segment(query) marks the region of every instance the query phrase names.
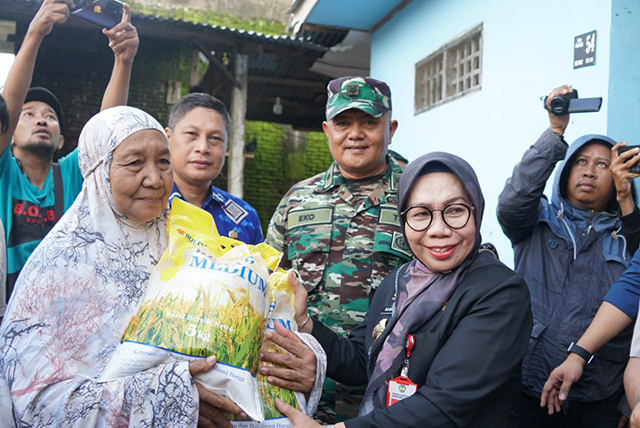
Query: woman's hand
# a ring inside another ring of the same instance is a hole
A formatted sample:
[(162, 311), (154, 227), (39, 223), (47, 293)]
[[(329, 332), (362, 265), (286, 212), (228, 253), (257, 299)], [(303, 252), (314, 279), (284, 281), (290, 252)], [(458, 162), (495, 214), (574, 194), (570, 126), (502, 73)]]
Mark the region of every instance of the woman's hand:
[[(195, 381), (199, 396), (199, 406), (198, 427), (209, 428), (215, 428), (219, 427), (232, 428), (232, 426), (225, 416), (224, 412), (229, 412), (238, 415), (243, 418), (247, 418), (247, 415), (241, 410), (239, 406), (228, 399), (209, 390), (197, 381)], [(200, 359), (189, 363), (189, 370), (192, 378), (199, 374), (207, 372), (215, 367), (216, 361), (216, 356), (211, 356), (204, 359)]]
[(308, 318), (307, 301), (308, 295), (306, 290), (303, 285), (302, 285), (293, 271), (289, 271), (288, 276), (288, 281), (291, 285), (295, 296), (295, 301), (294, 305), (295, 309), (295, 320), (298, 326), (304, 325), (301, 329), (299, 326), (299, 331), (303, 333), (309, 333), (312, 331), (313, 321)]
[(617, 200), (621, 210), (621, 215), (624, 216), (632, 213), (635, 207), (632, 195), (632, 187), (631, 183), (634, 178), (640, 177), (640, 174), (635, 174), (628, 171), (630, 167), (640, 160), (640, 149), (636, 148), (625, 152), (619, 155), (618, 150), (622, 147), (626, 146), (627, 142), (621, 142), (612, 147), (611, 152), (611, 160), (610, 169), (615, 184)]
[(313, 350), (309, 347), (297, 336), (278, 322), (275, 322), (275, 328), (276, 332), (269, 331), (265, 332), (265, 337), (284, 348), (289, 353), (260, 352), (260, 360), (283, 366), (283, 368), (264, 366), (260, 367), (260, 373), (266, 376), (267, 381), (271, 384), (298, 392), (310, 392), (315, 382), (317, 360)]

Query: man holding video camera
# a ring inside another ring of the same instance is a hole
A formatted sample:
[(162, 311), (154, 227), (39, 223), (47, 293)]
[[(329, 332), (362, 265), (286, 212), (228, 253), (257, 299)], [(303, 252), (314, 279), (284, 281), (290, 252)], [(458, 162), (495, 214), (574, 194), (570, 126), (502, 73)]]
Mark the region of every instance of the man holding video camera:
[[(54, 24), (61, 24), (66, 21), (74, 4), (72, 0), (45, 0), (30, 24), (20, 49), (10, 70), (2, 92), (9, 111), (8, 131), (0, 136), (0, 217), (7, 235), (7, 273), (6, 296), (7, 302), (20, 271), (35, 248), (74, 201), (81, 189), (83, 180), (79, 169), (77, 149), (57, 162), (53, 163), (54, 153), (64, 145), (62, 107), (56, 96), (45, 88), (30, 88), (36, 58), (41, 42), (52, 30)], [(139, 42), (136, 30), (130, 23), (130, 9), (125, 5), (122, 22), (108, 30), (103, 30), (115, 55), (114, 69), (103, 98), (101, 109), (126, 104), (132, 64)]]
[[(557, 115), (549, 112), (550, 126), (524, 155), (520, 163), (516, 165), (499, 198), (497, 214), (501, 227), (512, 243), (515, 255), (515, 270), (526, 279), (530, 290), (534, 324), (528, 349), (523, 362), (523, 389), (520, 402), (520, 427), (617, 427), (621, 415), (616, 407), (622, 395), (622, 377), (630, 340), (631, 330), (625, 331), (603, 348), (601, 357), (597, 357), (586, 367), (584, 380), (576, 384), (565, 402), (564, 412), (552, 415), (540, 405), (540, 396), (548, 374), (570, 354), (587, 361), (591, 358), (586, 351), (575, 343), (594, 316), (603, 298), (612, 285), (629, 265), (632, 253), (637, 249), (640, 237), (640, 214), (635, 202), (635, 189), (625, 161), (630, 165), (640, 158), (637, 149), (618, 155), (618, 147), (625, 146), (603, 135), (584, 135), (568, 146), (563, 136), (569, 121), (569, 113)], [(550, 203), (542, 193), (556, 163), (564, 159), (555, 176), (552, 197)], [(571, 93), (572, 86), (562, 86), (552, 91), (545, 101), (548, 111), (553, 100)]]

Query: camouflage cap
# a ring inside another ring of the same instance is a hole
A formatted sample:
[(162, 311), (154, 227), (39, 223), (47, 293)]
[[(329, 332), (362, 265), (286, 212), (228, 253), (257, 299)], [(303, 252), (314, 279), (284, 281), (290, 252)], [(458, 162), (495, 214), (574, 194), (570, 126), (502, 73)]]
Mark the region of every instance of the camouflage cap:
[(337, 115), (346, 110), (354, 108), (358, 109), (367, 113), (374, 117), (380, 117), (391, 110), (391, 91), (387, 84), (381, 81), (369, 77), (346, 76), (330, 81), (327, 87), (328, 93), (328, 98), (326, 106), (326, 119), (331, 120)]

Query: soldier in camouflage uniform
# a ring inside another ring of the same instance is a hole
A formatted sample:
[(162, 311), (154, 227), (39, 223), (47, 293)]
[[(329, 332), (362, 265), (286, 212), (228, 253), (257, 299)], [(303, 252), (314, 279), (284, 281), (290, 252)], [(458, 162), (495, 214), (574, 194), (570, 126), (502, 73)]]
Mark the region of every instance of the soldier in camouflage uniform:
[[(402, 169), (395, 160), (387, 156), (387, 149), (398, 122), (391, 119), (391, 95), (389, 87), (383, 82), (366, 77), (345, 77), (329, 82), (326, 119), (323, 125), (334, 161), (327, 171), (294, 185), (283, 198), (272, 218), (268, 229), (267, 242), (284, 254), (282, 266), (298, 269), (303, 284), (309, 293), (309, 305), (311, 314), (338, 333), (346, 335), (362, 321), (369, 308), (370, 300), (381, 281), (390, 271), (411, 259), (412, 255), (401, 232), (396, 209), (398, 184)], [(351, 388), (328, 381), (325, 385), (326, 391), (316, 416), (324, 423), (334, 423), (356, 416), (363, 388)]]

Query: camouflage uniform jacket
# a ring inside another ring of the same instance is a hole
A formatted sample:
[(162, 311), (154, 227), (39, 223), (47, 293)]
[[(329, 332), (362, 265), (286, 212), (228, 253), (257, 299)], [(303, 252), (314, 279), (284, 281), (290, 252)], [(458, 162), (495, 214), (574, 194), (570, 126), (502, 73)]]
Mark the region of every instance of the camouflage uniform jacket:
[(367, 185), (373, 189), (358, 207), (335, 162), (324, 172), (294, 185), (281, 201), (270, 222), (266, 241), (284, 254), (281, 266), (287, 268), (293, 267), (299, 271), (303, 284), (309, 292), (309, 308), (319, 320), (340, 334), (345, 334), (361, 322), (368, 309), (374, 292), (382, 280), (389, 272), (411, 259), (412, 255), (400, 229), (396, 207), (397, 199), (397, 189), (402, 168), (391, 158), (388, 169), (378, 181)]

